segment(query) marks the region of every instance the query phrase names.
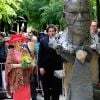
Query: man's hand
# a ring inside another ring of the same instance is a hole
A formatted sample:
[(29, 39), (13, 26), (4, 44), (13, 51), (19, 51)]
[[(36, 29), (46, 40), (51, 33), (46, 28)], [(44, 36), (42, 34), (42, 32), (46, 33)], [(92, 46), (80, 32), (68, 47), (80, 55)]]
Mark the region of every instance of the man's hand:
[(43, 76), (45, 73), (45, 69), (44, 68), (40, 68), (40, 74)]

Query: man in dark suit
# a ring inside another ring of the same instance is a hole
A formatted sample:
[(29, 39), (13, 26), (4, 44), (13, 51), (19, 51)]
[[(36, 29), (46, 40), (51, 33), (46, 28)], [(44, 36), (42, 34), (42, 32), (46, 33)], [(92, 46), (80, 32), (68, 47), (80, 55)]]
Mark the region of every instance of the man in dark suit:
[[(42, 84), (43, 86), (44, 96), (44, 100), (59, 100), (59, 95), (61, 91), (61, 79), (56, 78), (54, 75), (54, 70), (57, 70), (62, 69), (62, 60), (60, 56), (58, 55), (57, 55), (56, 51), (49, 47), (48, 42), (49, 44), (49, 39), (55, 36), (56, 34), (56, 27), (53, 25), (49, 25), (46, 31), (47, 31), (48, 35), (45, 38), (41, 39), (40, 44), (40, 46), (38, 58), (38, 64), (41, 77)], [(50, 99), (51, 98), (53, 99)]]

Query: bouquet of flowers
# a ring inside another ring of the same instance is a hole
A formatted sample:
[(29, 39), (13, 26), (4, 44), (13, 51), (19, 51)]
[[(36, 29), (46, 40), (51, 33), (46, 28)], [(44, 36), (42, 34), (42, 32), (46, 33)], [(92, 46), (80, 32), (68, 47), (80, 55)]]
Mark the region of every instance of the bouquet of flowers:
[(22, 57), (22, 67), (24, 68), (28, 68), (32, 66), (32, 60), (29, 54), (23, 54)]

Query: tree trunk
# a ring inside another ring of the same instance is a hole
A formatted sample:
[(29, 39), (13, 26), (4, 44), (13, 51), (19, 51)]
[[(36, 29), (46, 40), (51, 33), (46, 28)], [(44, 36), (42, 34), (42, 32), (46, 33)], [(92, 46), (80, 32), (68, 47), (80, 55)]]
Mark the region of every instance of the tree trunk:
[(100, 0), (96, 0), (97, 13), (97, 18), (98, 26), (100, 29)]

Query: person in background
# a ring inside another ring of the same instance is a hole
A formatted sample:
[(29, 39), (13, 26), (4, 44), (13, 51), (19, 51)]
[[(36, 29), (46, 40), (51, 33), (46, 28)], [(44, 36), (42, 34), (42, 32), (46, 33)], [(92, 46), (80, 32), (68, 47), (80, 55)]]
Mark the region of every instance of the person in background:
[(9, 30), (8, 35), (11, 36), (17, 33), (17, 32), (13, 30)]
[(4, 37), (4, 45), (8, 48), (9, 47), (9, 43), (8, 42), (10, 39), (10, 37)]
[[(10, 39), (10, 37), (4, 37), (3, 39), (5, 50), (4, 49), (6, 56), (8, 51), (8, 46), (9, 46), (8, 42)], [(4, 90), (6, 90), (6, 86), (5, 75), (5, 65), (2, 70), (2, 82), (3, 86), (2, 86)], [(5, 59), (5, 61), (4, 64), (6, 61)]]
[[(99, 71), (98, 69), (99, 73), (99, 80), (97, 86), (98, 89), (100, 89), (100, 51), (99, 54), (98, 61), (98, 65), (99, 69), (98, 67)], [(100, 28), (98, 28), (98, 43), (100, 43)]]
[(11, 49), (9, 49), (7, 56), (5, 68), (5, 74), (7, 86), (6, 88), (7, 90), (7, 94), (12, 95), (13, 92), (13, 100), (29, 100), (31, 99), (30, 86), (30, 82), (31, 68), (32, 70), (31, 66), (32, 65), (30, 65), (26, 67), (23, 67), (25, 66), (21, 63), (23, 62), (22, 57), (25, 55), (27, 55), (27, 59), (29, 63), (30, 60), (28, 58), (30, 57), (28, 52), (27, 50), (22, 48), (22, 47), (24, 40), (24, 36), (23, 38), (22, 34), (16, 34), (14, 35), (10, 38), (9, 43), (15, 47)]
[(37, 42), (38, 41), (36, 36), (32, 36), (31, 41), (36, 44)]
[(92, 43), (97, 43), (98, 41), (97, 28), (97, 22), (96, 21), (92, 21), (91, 23), (90, 30), (90, 34), (92, 39), (91, 40)]
[(37, 36), (38, 38), (38, 32), (35, 30), (31, 30), (31, 34), (34, 36)]
[(3, 75), (2, 77), (2, 72), (5, 68), (5, 66), (6, 65), (2, 64), (6, 62), (7, 53), (7, 49), (5, 45), (4, 44), (4, 34), (0, 32), (0, 90), (2, 90), (3, 84), (2, 79)]
[[(17, 34), (17, 32), (13, 30), (9, 30), (8, 35), (10, 37), (16, 34)], [(15, 48), (9, 43), (8, 49), (10, 49)]]
[(28, 33), (30, 38), (31, 40), (33, 35), (34, 36), (38, 37), (38, 32), (36, 30), (32, 29), (31, 32)]
[[(36, 67), (36, 60), (35, 47), (37, 41), (37, 37), (35, 36), (31, 36), (31, 39), (28, 33), (24, 33), (23, 36), (26, 38), (24, 44), (23, 43), (23, 48), (26, 48), (28, 51), (33, 61), (34, 65), (32, 66)], [(35, 80), (34, 69), (36, 68), (33, 68), (32, 71), (32, 73), (30, 77), (30, 81), (31, 93), (32, 100), (37, 100), (36, 95), (37, 97), (36, 90)], [(32, 38), (33, 38), (33, 39), (32, 40)]]
[(100, 28), (98, 28), (98, 43), (100, 43)]
[(98, 56), (99, 57), (98, 53), (96, 49), (96, 44), (98, 44), (98, 31), (97, 22), (96, 21), (92, 21), (91, 24), (90, 28), (91, 42), (92, 45), (91, 46), (93, 49), (93, 54), (91, 62), (91, 66), (92, 78), (93, 84), (97, 84), (97, 88), (99, 88), (99, 71), (98, 68), (99, 70), (99, 65), (98, 58), (99, 60)]
[(35, 48), (37, 41), (37, 37), (36, 36), (32, 36), (31, 39), (31, 41), (27, 42), (27, 48), (30, 53), (31, 56), (33, 60), (34, 66), (33, 71), (32, 69), (32, 73), (30, 79), (31, 95), (32, 99), (33, 100), (37, 100), (36, 86), (36, 74), (35, 76), (34, 71), (36, 68), (37, 64), (36, 61), (37, 63), (36, 59), (36, 55)]
[(97, 22), (96, 21), (93, 21), (91, 22), (90, 31), (91, 34), (96, 34), (97, 32)]
[[(41, 77), (41, 79), (43, 87), (44, 96), (44, 100), (59, 100), (59, 95), (61, 91), (61, 80), (55, 77), (54, 75), (54, 71), (57, 70), (62, 69), (62, 61), (60, 56), (58, 55), (57, 55), (56, 51), (49, 47), (49, 39), (53, 37), (55, 37), (56, 33), (56, 29), (55, 25), (49, 25), (46, 31), (47, 31), (48, 35), (41, 39), (40, 44), (38, 58), (38, 64)], [(51, 98), (53, 99), (50, 99)]]
[[(41, 93), (39, 94), (43, 95), (43, 89), (41, 92), (42, 87), (41, 80), (40, 81), (40, 76), (38, 64), (37, 64), (33, 71), (34, 72), (35, 80), (36, 88), (40, 90), (37, 91), (37, 93)], [(35, 43), (36, 44), (35, 47), (36, 58), (36, 62), (38, 62), (38, 56), (40, 44), (40, 39), (41, 37), (39, 37), (33, 36), (31, 41)], [(40, 32), (40, 34), (41, 34), (41, 33)], [(42, 38), (43, 38), (44, 37), (42, 37)]]
[(48, 35), (43, 32), (40, 32), (39, 35), (39, 41), (41, 41), (41, 39), (42, 39), (48, 36)]

